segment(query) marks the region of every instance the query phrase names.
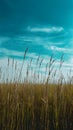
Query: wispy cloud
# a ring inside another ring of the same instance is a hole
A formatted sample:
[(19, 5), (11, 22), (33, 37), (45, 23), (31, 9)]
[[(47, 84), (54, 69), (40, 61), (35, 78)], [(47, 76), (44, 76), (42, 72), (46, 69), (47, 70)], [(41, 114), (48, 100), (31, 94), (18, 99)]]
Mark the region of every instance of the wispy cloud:
[(28, 26), (27, 29), (27, 31), (34, 32), (34, 33), (37, 32), (49, 33), (58, 32), (64, 31), (64, 28), (62, 27), (53, 27), (55, 26), (49, 27), (34, 27)]
[(52, 45), (51, 46), (45, 45), (44, 48), (46, 48), (46, 49), (59, 52), (68, 53), (68, 54), (73, 52), (73, 49), (72, 49), (67, 48), (59, 47)]

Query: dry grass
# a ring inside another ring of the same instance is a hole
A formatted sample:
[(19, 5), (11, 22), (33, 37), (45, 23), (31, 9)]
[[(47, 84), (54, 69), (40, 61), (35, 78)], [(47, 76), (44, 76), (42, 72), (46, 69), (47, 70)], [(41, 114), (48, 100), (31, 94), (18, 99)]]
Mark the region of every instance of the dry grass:
[(43, 85), (29, 84), (17, 84), (19, 85), (13, 84), (0, 84), (0, 130), (73, 130), (73, 86), (71, 85), (66, 85), (62, 86), (56, 85), (47, 85), (47, 92), (46, 94), (45, 88), (46, 86), (42, 84)]
[[(51, 56), (49, 67), (49, 69), (48, 76), (45, 83), (44, 82), (41, 84), (30, 83), (30, 82), (19, 83), (13, 82), (15, 83), (8, 83), (8, 80), (6, 80), (6, 83), (4, 83), (0, 84), (0, 130), (73, 130), (73, 86), (71, 83), (67, 84), (64, 84), (61, 82), (57, 84), (50, 84), (49, 82), (48, 84), (50, 75), (53, 69), (52, 64), (53, 66), (54, 61)], [(21, 78), (21, 73), (23, 68), (24, 62), (23, 62), (18, 78)], [(42, 60), (41, 61), (39, 67), (40, 69)], [(9, 65), (9, 59), (8, 61), (8, 67)], [(27, 75), (26, 77), (28, 77), (28, 72)], [(38, 61), (37, 59), (37, 63), (38, 65)], [(46, 66), (46, 70), (47, 72), (47, 68)], [(25, 54), (26, 56), (26, 51)]]

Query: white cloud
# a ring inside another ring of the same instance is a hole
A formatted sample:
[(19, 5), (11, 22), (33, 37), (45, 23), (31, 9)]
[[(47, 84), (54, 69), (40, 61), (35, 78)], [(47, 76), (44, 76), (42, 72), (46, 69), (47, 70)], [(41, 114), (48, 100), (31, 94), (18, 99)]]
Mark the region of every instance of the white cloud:
[(53, 46), (44, 45), (46, 46), (43, 47), (49, 50), (61, 52), (66, 53), (73, 52), (73, 49), (63, 48), (55, 46), (51, 45)]
[(34, 27), (28, 26), (27, 29), (27, 31), (34, 32), (39, 32), (48, 33), (59, 32), (64, 31), (64, 28), (62, 27), (53, 27), (55, 26), (51, 27)]
[[(23, 57), (24, 55), (24, 53), (22, 52), (11, 50), (7, 50), (9, 49), (2, 48), (0, 51), (0, 53), (4, 53), (5, 55), (5, 57), (11, 56), (14, 57), (18, 56), (19, 57)], [(38, 57), (39, 56), (35, 53), (31, 53), (27, 52), (26, 56), (31, 59), (31, 58), (36, 60)]]
[[(47, 73), (46, 71), (46, 67), (47, 61), (49, 64), (49, 59), (50, 57), (46, 55), (42, 55), (41, 58), (43, 57), (44, 59), (40, 68), (39, 69), (39, 65), (36, 66), (36, 65), (37, 55), (35, 53), (29, 54), (31, 53), (27, 54), (27, 56), (31, 56), (33, 58), (33, 57), (36, 58), (35, 60), (34, 58), (29, 69), (29, 79), (32, 80), (34, 80), (34, 71), (36, 75), (36, 82), (37, 80), (37, 76), (39, 73), (40, 77), (42, 73), (42, 80), (44, 80), (44, 77), (46, 79), (48, 75), (49, 68), (47, 69)], [(15, 59), (14, 62), (15, 64), (17, 61), (17, 68), (16, 72), (14, 68), (16, 67), (13, 67), (12, 69), (12, 59), (10, 59), (9, 66), (10, 67), (7, 67), (8, 61), (8, 59), (7, 58), (4, 58), (0, 59), (0, 66), (2, 67), (2, 71), (5, 77), (4, 81), (5, 79), (6, 81), (7, 76), (7, 74), (10, 81), (13, 77), (14, 80), (14, 76), (15, 74), (15, 78), (18, 80), (19, 75), (23, 62), (24, 61)], [(67, 73), (70, 69), (70, 67), (72, 68), (73, 59), (71, 58), (69, 63), (65, 62), (64, 64), (63, 62), (62, 73), (65, 77), (66, 79), (67, 77)], [(26, 60), (26, 58), (23, 66), (21, 77), (23, 81), (24, 77), (26, 78), (27, 68), (28, 64), (30, 63), (30, 59)], [(60, 76), (60, 70), (59, 72), (60, 61), (55, 61), (54, 66), (53, 73), (56, 69), (57, 71), (57, 76), (59, 73), (59, 75), (58, 79)], [(72, 70), (72, 74), (71, 77), (73, 74), (73, 68)], [(1, 82), (1, 78), (0, 80)], [(31, 78), (32, 76), (32, 79)], [(41, 78), (40, 79), (41, 81)], [(55, 79), (56, 81), (56, 78)]]
[(55, 46), (51, 46), (50, 49), (53, 50), (66, 52), (67, 51), (71, 51), (69, 49), (57, 47)]
[(12, 50), (8, 50), (8, 49), (3, 48), (0, 50), (0, 54), (1, 52), (5, 54), (5, 57), (10, 55), (15, 56), (21, 56), (25, 55), (21, 52), (16, 51)]
[(44, 40), (42, 37), (36, 36), (30, 37), (32, 36), (20, 36), (19, 39), (24, 41), (25, 42), (30, 42), (28, 43), (32, 42), (30, 43), (34, 42), (32, 43), (36, 42), (37, 44), (41, 44), (39, 43)]

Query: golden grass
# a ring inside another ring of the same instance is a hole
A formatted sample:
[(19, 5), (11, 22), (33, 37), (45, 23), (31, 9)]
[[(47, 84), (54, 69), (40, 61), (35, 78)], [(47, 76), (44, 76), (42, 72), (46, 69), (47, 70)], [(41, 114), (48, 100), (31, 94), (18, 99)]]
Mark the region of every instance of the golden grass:
[[(46, 80), (43, 80), (43, 83), (38, 83), (32, 82), (34, 83), (29, 82), (28, 78), (29, 74), (29, 70), (27, 67), (26, 80), (26, 81), (22, 83), (21, 81), (23, 66), (25, 65), (24, 62), (27, 50), (28, 49), (26, 49), (23, 62), (19, 72), (18, 78), (17, 80), (18, 82), (15, 81), (15, 76), (18, 77), (16, 76), (18, 75), (14, 75), (14, 81), (10, 82), (9, 80), (8, 82), (8, 73), (6, 78), (4, 81), (4, 77), (2, 75), (2, 70), (0, 73), (0, 77), (2, 77), (2, 81), (5, 83), (0, 84), (0, 130), (73, 130), (73, 86), (71, 80), (68, 85), (68, 82), (67, 84), (62, 82), (63, 78), (62, 80), (61, 78), (59, 83), (58, 81), (56, 85), (55, 83), (51, 84), (49, 82), (50, 76), (53, 71), (53, 65), (55, 60), (51, 57), (50, 60), (49, 64), (46, 65), (46, 69), (45, 76), (46, 78), (46, 73), (48, 70), (48, 74)], [(36, 68), (38, 65), (40, 70), (41, 66), (43, 59), (39, 62), (39, 56), (36, 63)], [(12, 71), (14, 66), (15, 70), (15, 72), (17, 68), (17, 64), (14, 65), (14, 61), (13, 59), (12, 66)], [(33, 78), (33, 81), (36, 81), (35, 71), (34, 70), (34, 75), (30, 77)], [(63, 59), (61, 59), (60, 64), (59, 71), (61, 67), (63, 62)], [(8, 60), (8, 64), (7, 68), (9, 67), (10, 63), (9, 58)], [(29, 67), (30, 66), (31, 66), (32, 61), (31, 59)], [(56, 73), (54, 73), (54, 77), (52, 78), (55, 78)], [(40, 81), (39, 78), (39, 74), (38, 77), (38, 81)], [(8, 71), (7, 69), (6, 73)]]
[(41, 85), (31, 84), (0, 84), (0, 130), (73, 130), (73, 85), (62, 85), (62, 86), (51, 84), (47, 85), (47, 93), (46, 90), (46, 86), (42, 84)]

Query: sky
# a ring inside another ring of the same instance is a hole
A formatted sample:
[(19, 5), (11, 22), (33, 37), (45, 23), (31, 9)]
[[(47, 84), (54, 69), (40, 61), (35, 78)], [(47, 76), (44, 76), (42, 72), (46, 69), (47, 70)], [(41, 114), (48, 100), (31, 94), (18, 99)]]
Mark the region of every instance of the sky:
[(28, 58), (32, 57), (32, 58), (37, 56), (40, 55), (45, 58), (50, 56), (53, 54), (56, 59), (59, 60), (62, 54), (64, 54), (64, 57), (65, 63), (67, 66), (72, 68), (73, 60), (73, 0), (28, 0), (0, 0), (0, 63), (4, 64), (3, 63), (2, 61), (5, 61), (6, 58), (13, 58), (18, 60), (22, 60), (23, 58), (25, 49), (28, 48)]

